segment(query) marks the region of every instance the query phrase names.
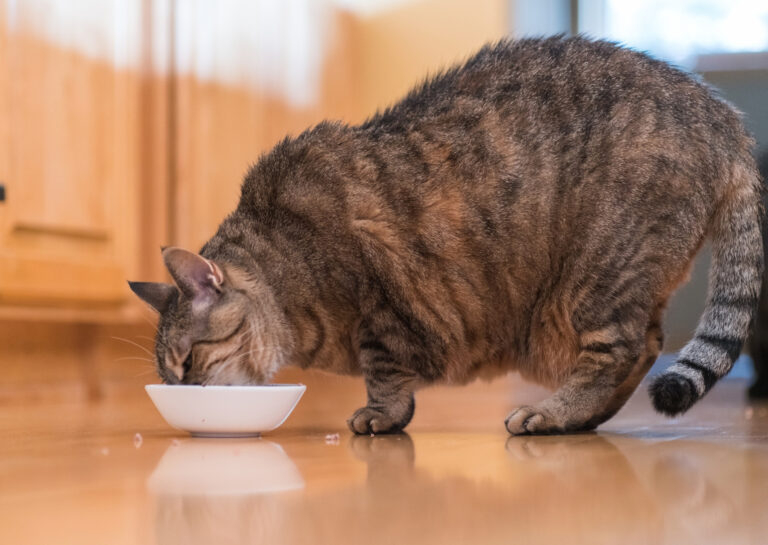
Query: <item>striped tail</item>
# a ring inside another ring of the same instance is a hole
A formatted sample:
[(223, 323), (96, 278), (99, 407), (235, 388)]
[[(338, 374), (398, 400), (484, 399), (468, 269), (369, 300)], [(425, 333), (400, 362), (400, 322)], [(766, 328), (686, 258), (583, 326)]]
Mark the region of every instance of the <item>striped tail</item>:
[(712, 233), (712, 256), (707, 303), (693, 339), (683, 348), (674, 364), (654, 379), (650, 386), (649, 391), (655, 409), (659, 412), (672, 416), (685, 412), (721, 378), (729, 372), (740, 353), (750, 328), (750, 324), (757, 307), (763, 271), (763, 248), (760, 222), (761, 218), (760, 179), (752, 163), (747, 162), (736, 168), (728, 191), (714, 218)]

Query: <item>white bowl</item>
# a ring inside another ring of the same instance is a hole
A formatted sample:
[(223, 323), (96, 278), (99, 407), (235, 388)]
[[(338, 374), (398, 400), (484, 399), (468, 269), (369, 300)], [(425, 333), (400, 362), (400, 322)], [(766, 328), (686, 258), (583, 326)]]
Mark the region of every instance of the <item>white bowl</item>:
[(275, 429), (285, 421), (297, 404), (306, 389), (303, 384), (276, 384), (260, 386), (203, 386), (181, 385), (146, 385), (145, 389), (155, 405), (168, 424), (176, 428), (189, 432), (194, 435), (228, 437), (253, 436)]

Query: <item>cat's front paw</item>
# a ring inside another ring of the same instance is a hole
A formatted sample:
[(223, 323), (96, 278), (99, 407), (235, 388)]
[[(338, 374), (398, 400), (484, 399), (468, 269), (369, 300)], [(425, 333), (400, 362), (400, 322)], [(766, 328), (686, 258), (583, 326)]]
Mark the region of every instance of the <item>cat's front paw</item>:
[(505, 425), (510, 434), (515, 435), (556, 434), (565, 433), (564, 425), (547, 412), (539, 408), (530, 406), (524, 406), (516, 409), (511, 412), (505, 421)]
[(397, 421), (383, 411), (366, 406), (357, 410), (347, 422), (347, 424), (351, 431), (358, 434), (394, 433), (402, 430), (404, 426), (402, 423)]

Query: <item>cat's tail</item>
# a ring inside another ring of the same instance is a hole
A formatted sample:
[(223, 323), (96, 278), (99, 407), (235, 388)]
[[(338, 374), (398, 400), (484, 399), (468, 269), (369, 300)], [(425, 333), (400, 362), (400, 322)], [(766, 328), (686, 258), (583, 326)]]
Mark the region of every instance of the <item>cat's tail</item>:
[(763, 271), (763, 248), (761, 230), (761, 182), (753, 160), (749, 157), (739, 162), (723, 199), (713, 219), (712, 229), (712, 260), (706, 306), (695, 333), (695, 337), (683, 348), (674, 364), (654, 379), (648, 388), (655, 410), (670, 416), (685, 412), (721, 378), (729, 372), (740, 353), (749, 331), (751, 322), (757, 307)]

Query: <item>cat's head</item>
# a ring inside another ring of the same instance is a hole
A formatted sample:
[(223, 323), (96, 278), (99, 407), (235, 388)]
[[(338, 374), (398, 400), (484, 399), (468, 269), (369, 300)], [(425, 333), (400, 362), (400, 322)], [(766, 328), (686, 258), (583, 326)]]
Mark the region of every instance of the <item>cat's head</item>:
[(249, 284), (236, 269), (223, 267), (197, 254), (179, 248), (172, 247), (163, 249), (163, 259), (175, 283), (129, 282), (131, 290), (160, 314), (155, 350), (158, 373), (164, 382), (170, 384), (219, 384), (228, 385), (261, 384), (269, 380), (279, 365), (274, 338), (268, 337), (267, 318), (253, 299)]

